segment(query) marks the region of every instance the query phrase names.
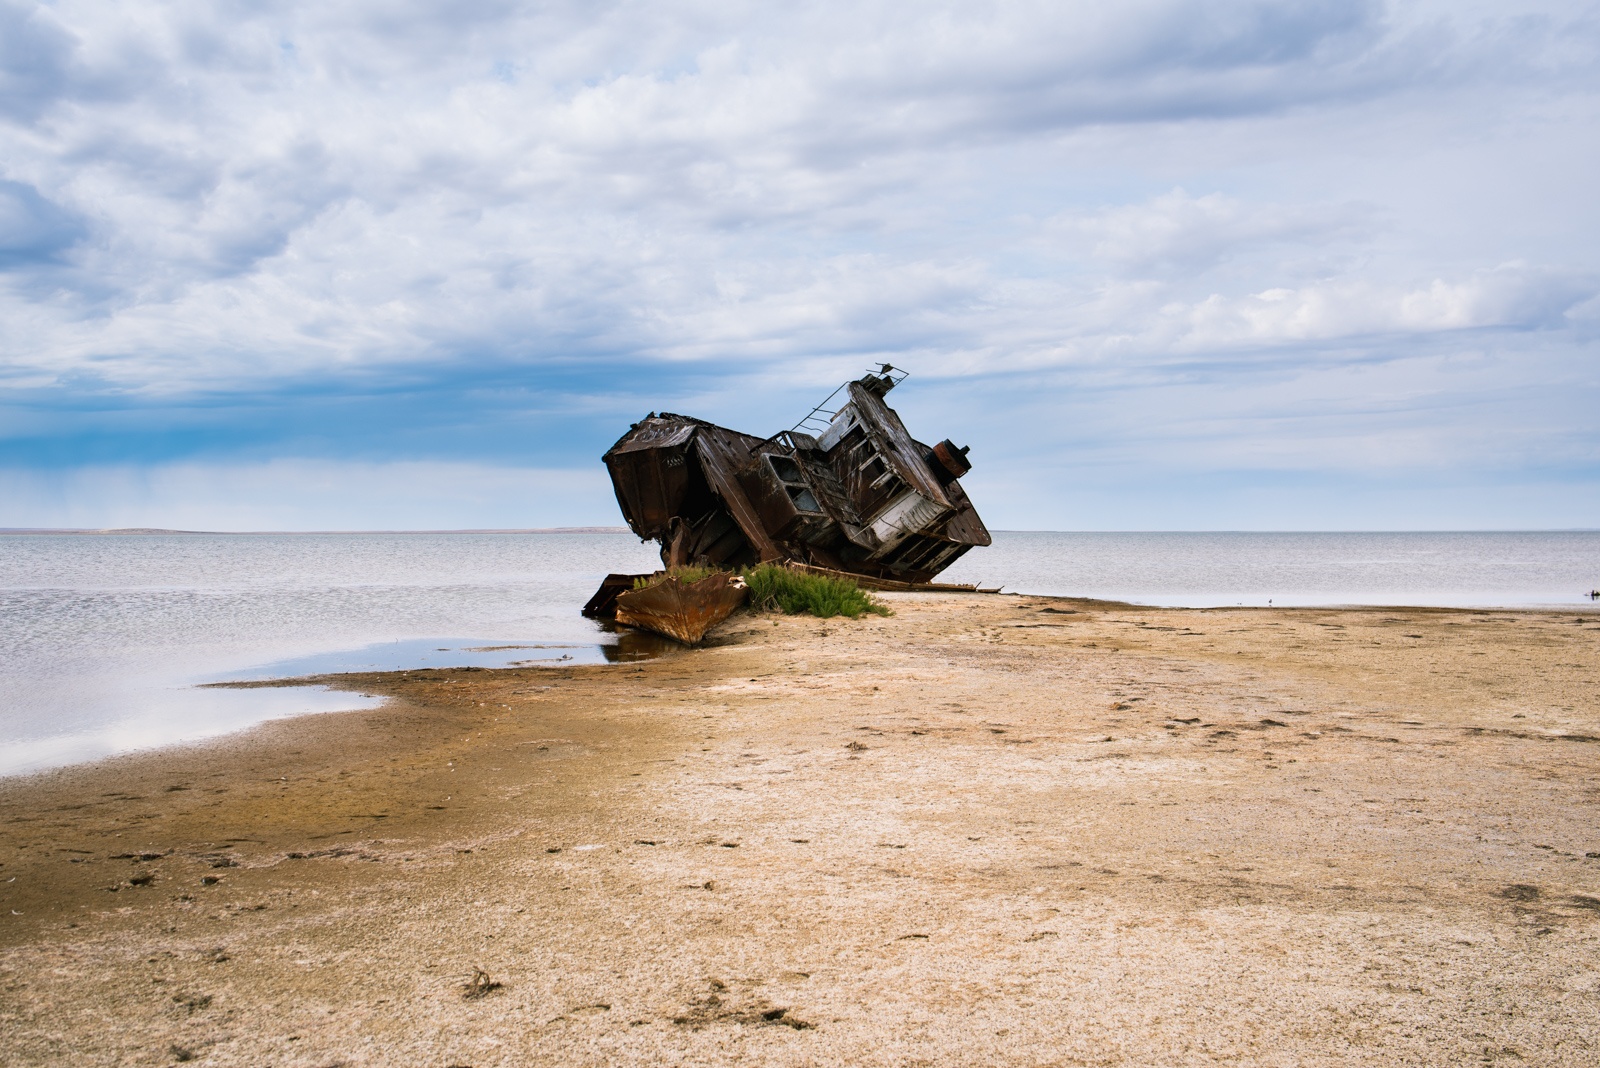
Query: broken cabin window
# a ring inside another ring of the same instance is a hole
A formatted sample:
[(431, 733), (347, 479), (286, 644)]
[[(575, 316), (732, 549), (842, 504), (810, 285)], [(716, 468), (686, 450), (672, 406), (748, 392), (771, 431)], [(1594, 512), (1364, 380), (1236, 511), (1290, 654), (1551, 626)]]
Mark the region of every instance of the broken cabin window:
[(783, 486), (795, 508), (800, 512), (821, 513), (822, 508), (806, 483), (798, 464), (789, 458), (769, 454), (765, 457), (774, 474)]
[(779, 456), (768, 455), (768, 460), (777, 478), (782, 482), (804, 485), (804, 480), (797, 464), (792, 460)]

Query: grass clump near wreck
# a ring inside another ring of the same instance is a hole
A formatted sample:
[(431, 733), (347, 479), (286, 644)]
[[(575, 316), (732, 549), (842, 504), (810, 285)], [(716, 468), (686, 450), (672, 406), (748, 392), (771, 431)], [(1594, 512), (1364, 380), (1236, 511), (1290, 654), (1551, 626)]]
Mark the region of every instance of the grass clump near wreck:
[(636, 578), (633, 585), (633, 589), (645, 589), (658, 583), (669, 577), (675, 578), (685, 585), (693, 584), (718, 573), (720, 569), (704, 567), (683, 566), (650, 575)]
[(743, 571), (742, 576), (750, 589), (749, 604), (752, 609), (779, 609), (788, 614), (809, 614), (820, 617), (844, 616), (853, 619), (865, 614), (890, 615), (890, 610), (849, 579), (806, 574), (777, 565), (765, 564)]

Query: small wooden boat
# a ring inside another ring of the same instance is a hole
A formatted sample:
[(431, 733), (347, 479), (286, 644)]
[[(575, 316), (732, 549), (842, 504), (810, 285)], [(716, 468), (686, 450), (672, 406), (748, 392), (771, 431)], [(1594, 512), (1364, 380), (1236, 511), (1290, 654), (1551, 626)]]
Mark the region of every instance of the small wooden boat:
[(694, 583), (684, 583), (676, 576), (668, 574), (646, 586), (617, 593), (615, 600), (615, 619), (619, 624), (653, 631), (688, 645), (698, 645), (710, 629), (727, 618), (747, 598), (748, 590), (742, 578), (720, 571)]

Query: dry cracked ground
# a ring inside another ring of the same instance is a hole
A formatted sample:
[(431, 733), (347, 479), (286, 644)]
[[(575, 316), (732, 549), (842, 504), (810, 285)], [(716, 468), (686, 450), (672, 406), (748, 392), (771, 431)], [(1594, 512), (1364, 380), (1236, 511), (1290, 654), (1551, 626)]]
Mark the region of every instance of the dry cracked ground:
[(891, 618), (735, 617), (709, 647), (642, 663), (590, 668), (424, 671), (344, 678), (342, 686), (393, 696), (382, 710), (275, 722), (221, 745), (144, 754), (0, 784), (0, 1058), (8, 1065), (490, 1066), (623, 1064), (922, 1065), (1596, 1065), (1600, 1050), (1600, 615), (1419, 610), (1163, 610), (1029, 596), (899, 595)]

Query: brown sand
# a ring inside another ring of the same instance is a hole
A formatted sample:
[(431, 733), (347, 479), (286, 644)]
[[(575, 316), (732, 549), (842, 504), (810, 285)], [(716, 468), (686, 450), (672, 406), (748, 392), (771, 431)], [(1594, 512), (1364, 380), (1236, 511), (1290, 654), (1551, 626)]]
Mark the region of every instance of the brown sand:
[(714, 647), (628, 667), (419, 672), (351, 678), (350, 685), (395, 696), (383, 710), (275, 722), (223, 745), (142, 755), (0, 784), (0, 1061), (8, 1065), (499, 1065), (655, 1063), (1033, 1065), (1600, 1064), (1600, 619), (1593, 615), (1457, 611), (1165, 610), (1027, 597), (895, 595), (889, 620), (735, 617)]

